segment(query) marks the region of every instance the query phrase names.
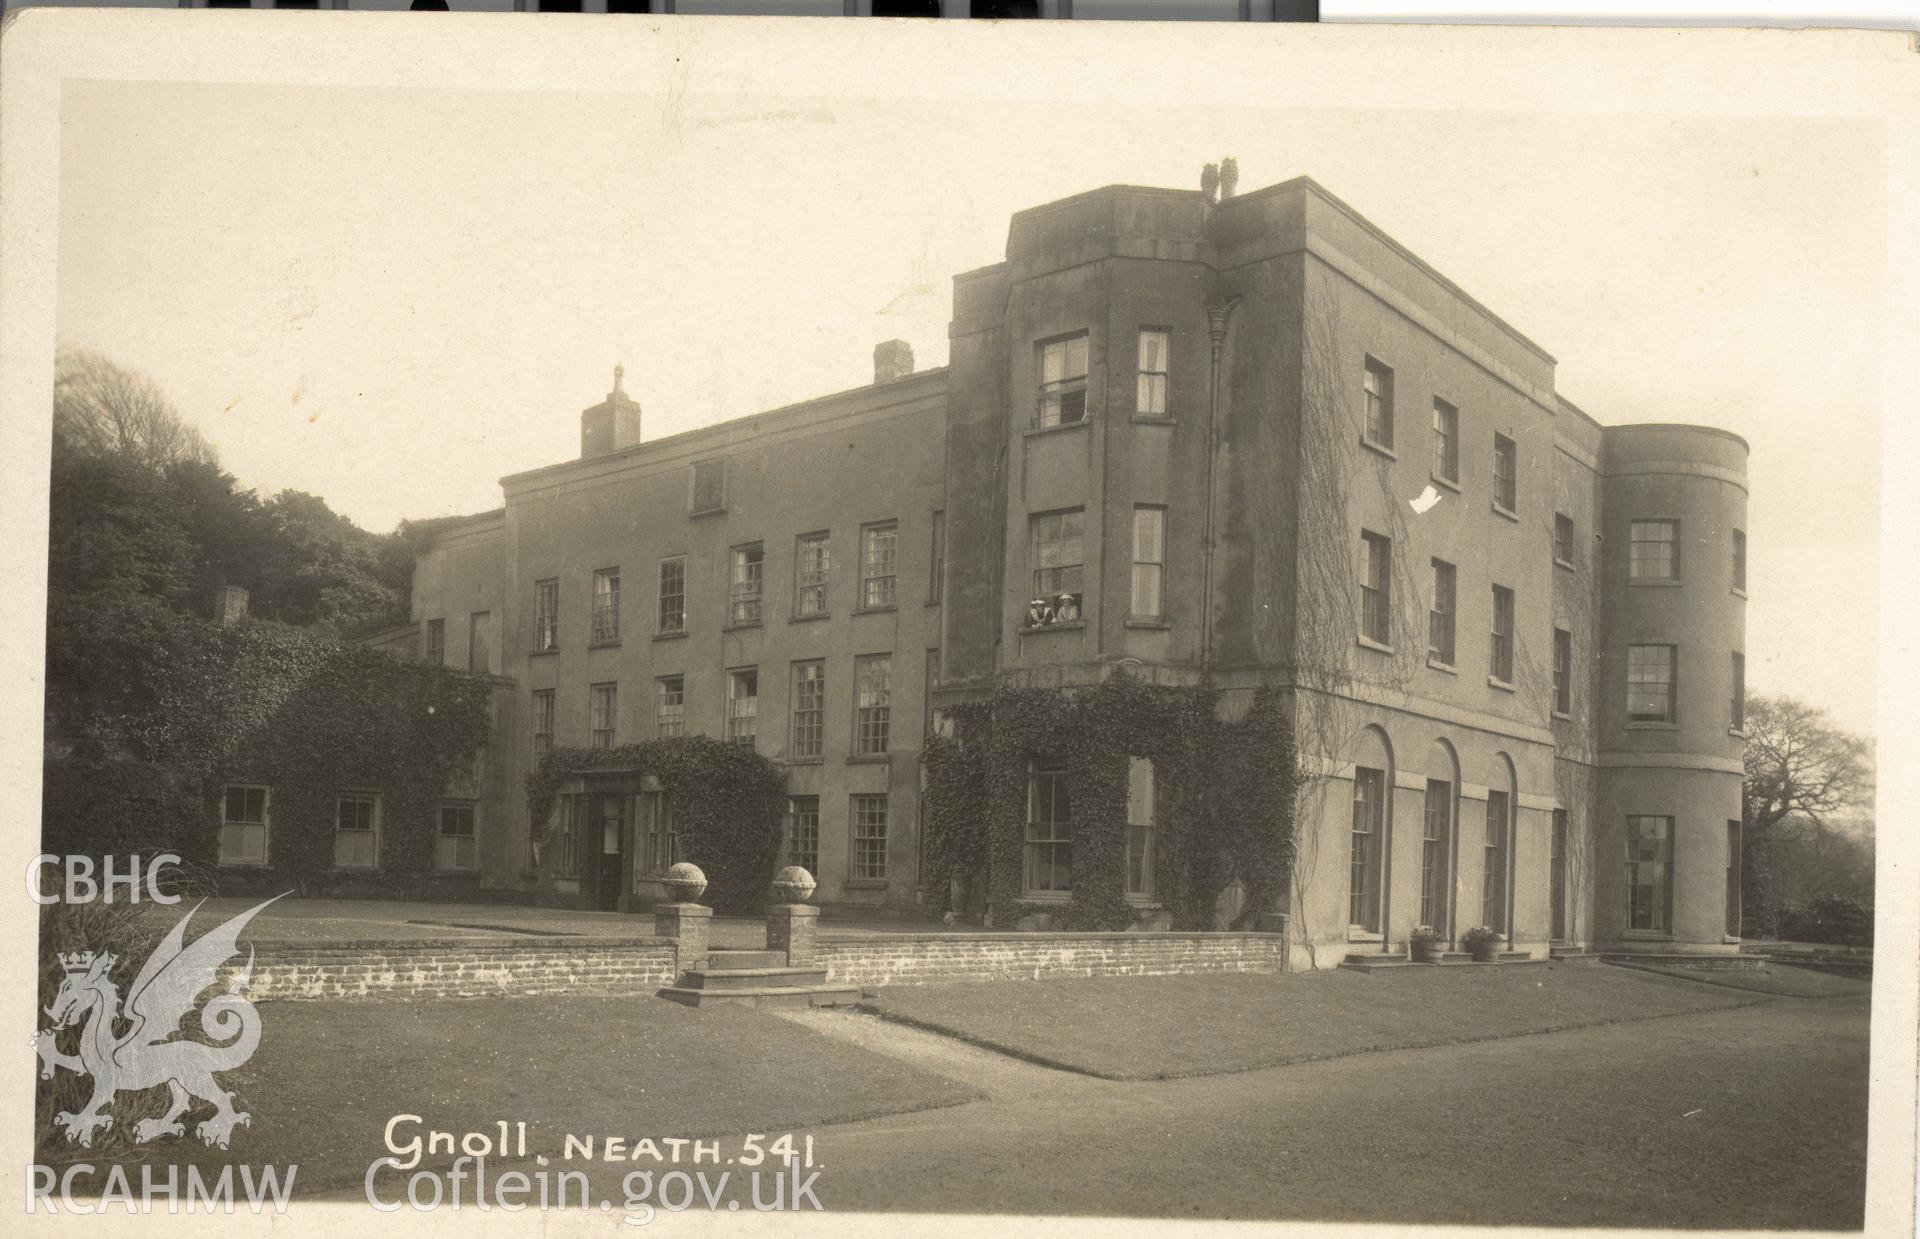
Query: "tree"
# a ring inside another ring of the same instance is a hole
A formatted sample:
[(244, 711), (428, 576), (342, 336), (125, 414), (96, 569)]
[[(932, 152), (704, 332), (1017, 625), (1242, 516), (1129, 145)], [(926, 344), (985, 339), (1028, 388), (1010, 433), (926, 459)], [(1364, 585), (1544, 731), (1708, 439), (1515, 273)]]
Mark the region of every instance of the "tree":
[(1807, 823), (1824, 831), (1838, 817), (1871, 809), (1874, 789), (1871, 742), (1834, 726), (1822, 710), (1790, 697), (1754, 694), (1747, 698), (1745, 711), (1743, 880), (1745, 919), (1758, 929), (1772, 929), (1779, 898), (1776, 878), (1792, 847), (1804, 843)]
[(122, 367), (93, 350), (69, 347), (56, 352), (53, 430), (57, 450), (78, 456), (116, 457), (159, 470), (184, 460), (214, 464), (218, 455), (202, 434), (182, 417), (152, 379)]

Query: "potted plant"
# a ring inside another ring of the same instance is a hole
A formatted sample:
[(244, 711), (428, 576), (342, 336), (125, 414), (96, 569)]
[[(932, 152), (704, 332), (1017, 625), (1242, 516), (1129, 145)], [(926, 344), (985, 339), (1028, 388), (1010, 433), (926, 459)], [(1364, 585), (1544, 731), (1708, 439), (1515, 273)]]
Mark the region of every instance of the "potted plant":
[(1444, 937), (1441, 931), (1431, 926), (1421, 925), (1414, 929), (1409, 938), (1411, 960), (1415, 963), (1433, 963), (1438, 961)]
[(1471, 954), (1475, 962), (1494, 962), (1499, 945), (1503, 941), (1502, 935), (1488, 927), (1483, 926), (1470, 929), (1462, 936), (1461, 943)]

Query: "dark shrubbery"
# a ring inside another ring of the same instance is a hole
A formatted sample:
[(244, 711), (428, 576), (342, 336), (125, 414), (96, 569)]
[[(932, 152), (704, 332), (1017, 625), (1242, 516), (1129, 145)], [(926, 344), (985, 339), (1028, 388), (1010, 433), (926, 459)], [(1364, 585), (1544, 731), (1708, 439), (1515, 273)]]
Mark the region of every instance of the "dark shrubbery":
[(1779, 909), (1777, 919), (1779, 938), (1789, 941), (1863, 947), (1872, 947), (1874, 933), (1873, 910), (1870, 904), (1849, 896), (1829, 895), (1815, 898), (1804, 903), (1786, 904)]
[(548, 753), (526, 780), (530, 819), (542, 840), (543, 864), (550, 865), (551, 843), (558, 829), (552, 809), (561, 784), (571, 776), (598, 770), (629, 772), (635, 777), (655, 776), (673, 805), (678, 857), (701, 867), (709, 882), (703, 901), (722, 912), (752, 913), (764, 906), (780, 851), (786, 787), (784, 775), (765, 758), (749, 748), (703, 736), (683, 736), (604, 749), (559, 748)]

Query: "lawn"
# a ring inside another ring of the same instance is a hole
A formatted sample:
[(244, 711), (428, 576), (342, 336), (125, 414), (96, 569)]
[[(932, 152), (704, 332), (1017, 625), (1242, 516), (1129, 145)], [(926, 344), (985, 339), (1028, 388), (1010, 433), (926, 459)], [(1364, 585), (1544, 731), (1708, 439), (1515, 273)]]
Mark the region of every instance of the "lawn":
[(1870, 994), (1872, 985), (1867, 980), (1847, 977), (1791, 965), (1780, 965), (1726, 969), (1671, 969), (1648, 965), (1636, 965), (1649, 972), (1680, 977), (1700, 983), (1747, 991), (1790, 997), (1818, 998), (1841, 997)]
[[(204, 1149), (188, 1127), (188, 1136), (153, 1146), (155, 1163), (297, 1163), (299, 1193), (355, 1194), (371, 1161), (387, 1155), (382, 1132), (395, 1114), (420, 1115), (419, 1131), (492, 1131), (500, 1120), (528, 1123), (528, 1153), (558, 1158), (565, 1136), (689, 1137), (787, 1132), (864, 1117), (958, 1104), (977, 1098), (977, 1090), (756, 1010), (738, 1007), (685, 1008), (654, 998), (577, 997), (408, 1003), (262, 1003), (263, 1039), (251, 1062), (222, 1076), (252, 1123), (235, 1131), (230, 1150)], [(450, 1157), (428, 1157), (425, 1167), (446, 1167)]]
[(1449, 1044), (1745, 1005), (1765, 999), (1760, 995), (1642, 972), (1585, 964), (1501, 968), (1439, 968), (1371, 975), (1339, 971), (1306, 974), (1134, 977), (888, 988), (866, 1004), (876, 1012), (1050, 1065), (1110, 1079), (1158, 1079), (1234, 1072), (1369, 1051)]

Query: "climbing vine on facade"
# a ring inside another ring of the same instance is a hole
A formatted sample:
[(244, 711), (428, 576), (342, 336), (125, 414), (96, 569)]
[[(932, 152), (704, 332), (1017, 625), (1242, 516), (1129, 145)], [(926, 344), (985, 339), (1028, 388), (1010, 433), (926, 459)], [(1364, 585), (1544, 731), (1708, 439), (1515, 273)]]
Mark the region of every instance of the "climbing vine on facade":
[[(1294, 758), (1280, 697), (1263, 689), (1244, 718), (1230, 723), (1217, 718), (1218, 694), (1212, 686), (1150, 686), (1121, 671), (1096, 685), (1066, 690), (1002, 687), (990, 699), (950, 710), (956, 734), (928, 745), (926, 869), (937, 900), (983, 871), (993, 920), (1006, 927), (1042, 915), (1060, 927), (1122, 930), (1136, 919), (1127, 893), (1130, 758), (1147, 758), (1154, 768), (1154, 901), (1180, 930), (1212, 928), (1216, 900), (1229, 881), (1242, 879), (1261, 911), (1284, 899), (1292, 857)], [(1062, 899), (1036, 899), (1027, 888), (1029, 786), (1036, 760), (1059, 762), (1067, 777), (1071, 808), (1071, 891)]]
[(785, 778), (771, 762), (747, 747), (701, 736), (685, 736), (642, 742), (606, 749), (557, 748), (547, 754), (526, 780), (529, 814), (541, 843), (542, 864), (551, 874), (553, 853), (560, 826), (553, 809), (562, 784), (583, 774), (617, 771), (635, 778), (655, 777), (672, 807), (677, 857), (702, 867), (709, 884), (703, 900), (721, 911), (754, 912), (764, 905), (779, 856), (786, 789)]

